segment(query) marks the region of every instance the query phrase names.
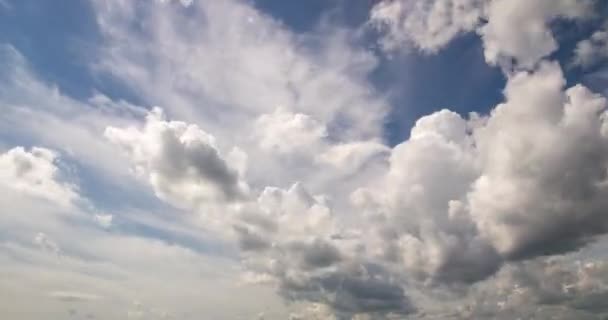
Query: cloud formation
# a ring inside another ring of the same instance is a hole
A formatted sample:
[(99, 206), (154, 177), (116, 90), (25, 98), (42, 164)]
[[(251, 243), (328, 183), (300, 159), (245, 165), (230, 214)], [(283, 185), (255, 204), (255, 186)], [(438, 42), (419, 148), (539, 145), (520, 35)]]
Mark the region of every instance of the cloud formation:
[[(108, 127), (105, 131), (105, 135), (109, 140), (125, 149), (131, 158), (137, 172), (146, 176), (158, 196), (180, 207), (184, 207), (183, 201), (189, 204), (230, 200), (242, 197), (247, 193), (247, 185), (239, 179), (239, 173), (218, 150), (214, 137), (201, 130), (198, 126), (176, 121), (165, 121), (161, 109), (155, 109), (147, 115), (144, 128), (140, 129), (134, 127), (123, 129)], [(232, 152), (239, 153), (238, 149)]]
[[(19, 147), (9, 129), (0, 129), (1, 146), (10, 145), (0, 156), (0, 189), (10, 195), (0, 198), (0, 270), (12, 276), (0, 281), (0, 302), (6, 290), (19, 297), (38, 296), (44, 310), (54, 310), (56, 301), (78, 302), (83, 314), (99, 313), (110, 318), (225, 317), (290, 319), (433, 319), (598, 318), (606, 314), (606, 260), (591, 250), (608, 231), (608, 109), (606, 98), (579, 84), (568, 84), (559, 62), (546, 60), (560, 45), (550, 25), (556, 21), (584, 19), (590, 11), (589, 1), (419, 0), (380, 1), (372, 8), (370, 23), (381, 27), (383, 49), (394, 52), (410, 45), (435, 53), (459, 35), (475, 32), (482, 39), (486, 61), (505, 70), (504, 100), (487, 113), (463, 115), (445, 109), (417, 119), (408, 139), (390, 147), (383, 141), (383, 125), (389, 105), (369, 80), (382, 57), (356, 44), (354, 33), (332, 26), (299, 35), (245, 1), (111, 1), (92, 1), (102, 45), (92, 65), (92, 71), (132, 90), (144, 104), (163, 106), (150, 110), (95, 92), (87, 99), (71, 98), (35, 76), (22, 55), (9, 45), (0, 48), (7, 65), (0, 79), (0, 124), (42, 147)], [(590, 66), (603, 49), (601, 30), (574, 50), (580, 65)], [(125, 191), (158, 201), (138, 211), (116, 199)], [(111, 181), (110, 199), (95, 199), (101, 178)], [(73, 183), (64, 178), (72, 169), (83, 178)]]
[(69, 206), (78, 196), (74, 186), (67, 182), (61, 181), (59, 169), (57, 166), (57, 154), (53, 151), (45, 148), (35, 147), (28, 151), (22, 147), (17, 147), (0, 154), (0, 182), (3, 187), (12, 189), (38, 197), (52, 202), (56, 202), (65, 206)]
[[(435, 0), (431, 1), (407, 0), (397, 0), (395, 1), (381, 1), (375, 5), (371, 13), (370, 22), (384, 30), (383, 47), (390, 51), (411, 45), (425, 51), (436, 52), (455, 38), (470, 31), (476, 31), (482, 38), (485, 58), (488, 63), (510, 68), (514, 66), (520, 68), (531, 69), (543, 58), (555, 51), (559, 47), (549, 25), (556, 19), (579, 19), (589, 15), (593, 4), (592, 1), (564, 0), (553, 1), (549, 0), (530, 1), (518, 0)], [(582, 50), (589, 53), (588, 47)]]
[(503, 262), (575, 250), (607, 231), (608, 142), (606, 134), (606, 99), (579, 85), (563, 90), (565, 82), (558, 64), (544, 63), (535, 72), (520, 72), (510, 78), (504, 92), (506, 101), (500, 104), (486, 117), (473, 116), (468, 121), (454, 113), (444, 110), (420, 119), (412, 130), (410, 139), (394, 147), (386, 176), (374, 185), (359, 190), (353, 194), (353, 200), (361, 209), (380, 216), (385, 225), (376, 231), (379, 254), (390, 260), (397, 260), (413, 274), (439, 282), (475, 282), (493, 274)]
[(584, 68), (589, 68), (593, 67), (604, 60), (608, 58), (608, 24), (604, 28), (594, 32), (588, 39), (582, 40), (577, 44), (575, 51), (575, 55), (573, 63)]

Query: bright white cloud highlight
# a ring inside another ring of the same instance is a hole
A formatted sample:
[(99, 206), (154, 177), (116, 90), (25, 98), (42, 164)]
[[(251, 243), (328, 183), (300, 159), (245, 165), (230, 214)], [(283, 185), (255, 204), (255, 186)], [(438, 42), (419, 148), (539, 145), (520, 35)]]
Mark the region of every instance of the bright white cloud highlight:
[[(369, 21), (384, 30), (383, 45), (386, 50), (394, 51), (410, 44), (425, 51), (436, 52), (458, 36), (475, 30), (481, 37), (483, 42), (485, 59), (489, 64), (498, 65), (509, 68), (513, 67), (531, 69), (543, 58), (554, 52), (559, 47), (549, 25), (554, 21), (560, 19), (581, 19), (589, 16), (593, 2), (586, 0), (539, 0), (535, 1), (515, 0), (392, 0), (384, 0), (375, 5)], [(590, 51), (587, 44), (583, 44), (581, 51), (586, 55)]]
[(0, 184), (4, 187), (51, 201), (68, 207), (78, 196), (75, 190), (75, 186), (62, 180), (57, 165), (57, 154), (53, 151), (45, 148), (35, 147), (28, 151), (22, 147), (17, 147), (0, 154)]

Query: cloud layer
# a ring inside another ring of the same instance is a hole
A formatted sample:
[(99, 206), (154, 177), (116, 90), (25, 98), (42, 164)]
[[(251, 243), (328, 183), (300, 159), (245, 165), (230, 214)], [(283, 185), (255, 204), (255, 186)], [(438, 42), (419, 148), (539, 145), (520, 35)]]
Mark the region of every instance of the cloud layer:
[[(23, 55), (9, 44), (0, 46), (3, 72), (0, 81), (0, 193), (0, 271), (11, 276), (0, 280), (0, 300), (16, 318), (33, 319), (36, 315), (22, 302), (34, 298), (47, 313), (73, 316), (146, 319), (250, 319), (254, 313), (261, 319), (430, 319), (601, 318), (608, 314), (605, 251), (608, 222), (608, 100), (584, 86), (566, 81), (565, 68), (550, 57), (561, 46), (552, 24), (565, 21), (585, 21), (593, 10), (593, 1), (419, 0), (378, 1), (359, 31), (330, 24), (299, 34), (244, 1), (111, 1), (90, 1), (101, 41), (89, 70), (134, 93), (144, 107), (94, 91), (87, 100), (70, 97), (38, 77)], [(456, 38), (468, 33), (481, 38), (486, 63), (504, 70), (503, 100), (486, 113), (464, 115), (445, 109), (418, 118), (407, 139), (391, 147), (383, 139), (390, 102), (371, 81), (377, 66), (389, 55), (415, 48), (434, 55)], [(603, 63), (605, 40), (601, 29), (574, 47), (572, 65), (590, 69)], [(369, 50), (358, 43), (370, 26), (379, 28), (378, 40), (384, 51)]]

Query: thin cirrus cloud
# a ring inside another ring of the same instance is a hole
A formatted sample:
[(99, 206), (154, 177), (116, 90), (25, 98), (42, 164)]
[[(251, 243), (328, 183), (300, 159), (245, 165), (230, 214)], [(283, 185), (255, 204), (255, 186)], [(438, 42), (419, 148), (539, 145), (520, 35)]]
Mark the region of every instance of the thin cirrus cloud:
[[(0, 271), (11, 276), (0, 280), (0, 308), (16, 319), (36, 319), (36, 313), (23, 302), (35, 300), (42, 310), (56, 317), (82, 315), (101, 318), (166, 319), (216, 318), (221, 319), (478, 319), (560, 318), (602, 319), (608, 312), (604, 237), (608, 231), (608, 107), (606, 98), (580, 84), (568, 84), (565, 63), (547, 58), (561, 46), (551, 26), (556, 20), (584, 22), (593, 14), (593, 1), (417, 0), (380, 1), (370, 10), (369, 21), (356, 30), (329, 24), (303, 34), (296, 33), (245, 1), (109, 1), (90, 1), (101, 39), (94, 59), (86, 60), (91, 72), (135, 92), (147, 106), (139, 106), (96, 91), (86, 100), (73, 99), (40, 78), (20, 52), (7, 43), (0, 50), (6, 61), (0, 92), (0, 147), (0, 206)], [(502, 101), (486, 114), (461, 115), (446, 109), (419, 118), (407, 139), (391, 147), (384, 143), (384, 123), (392, 105), (369, 79), (385, 56), (416, 50), (435, 55), (454, 38), (472, 32), (481, 38), (486, 63), (502, 68), (506, 79)], [(602, 29), (580, 40), (567, 64), (586, 68), (604, 63)], [(112, 210), (94, 190), (102, 187), (157, 200), (143, 209), (115, 194)], [(358, 36), (374, 27), (381, 51), (361, 47)], [(140, 231), (145, 222), (155, 227)]]

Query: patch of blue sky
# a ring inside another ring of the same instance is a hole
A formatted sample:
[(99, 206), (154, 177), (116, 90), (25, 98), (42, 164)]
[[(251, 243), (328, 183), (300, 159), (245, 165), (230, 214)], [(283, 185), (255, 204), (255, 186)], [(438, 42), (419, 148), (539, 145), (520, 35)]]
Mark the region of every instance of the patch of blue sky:
[(112, 98), (126, 100), (136, 104), (142, 101), (132, 92), (106, 75), (95, 73), (91, 66), (91, 62), (96, 60), (97, 49), (101, 39), (92, 7), (88, 1), (72, 0), (46, 1), (26, 0), (8, 1), (6, 5), (0, 8), (0, 43), (9, 44), (19, 51), (27, 60), (39, 77), (51, 84), (56, 85), (61, 92), (77, 99), (85, 100), (97, 91), (102, 92)]

